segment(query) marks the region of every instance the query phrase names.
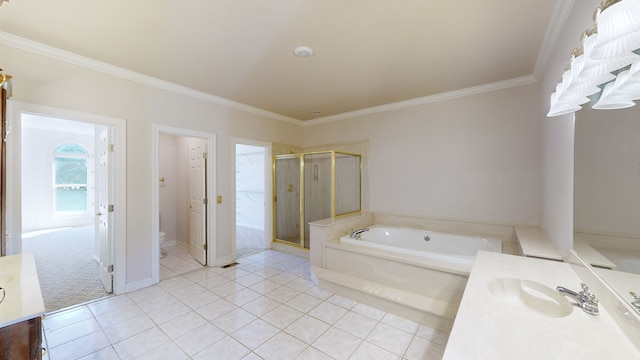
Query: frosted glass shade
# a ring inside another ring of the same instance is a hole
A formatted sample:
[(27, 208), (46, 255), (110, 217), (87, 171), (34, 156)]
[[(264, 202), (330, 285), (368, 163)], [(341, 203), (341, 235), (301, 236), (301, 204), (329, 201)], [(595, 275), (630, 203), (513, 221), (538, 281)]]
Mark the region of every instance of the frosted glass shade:
[(624, 55), (640, 48), (640, 0), (623, 0), (610, 6), (601, 12), (597, 20), (599, 38), (591, 56), (595, 59), (609, 59)]

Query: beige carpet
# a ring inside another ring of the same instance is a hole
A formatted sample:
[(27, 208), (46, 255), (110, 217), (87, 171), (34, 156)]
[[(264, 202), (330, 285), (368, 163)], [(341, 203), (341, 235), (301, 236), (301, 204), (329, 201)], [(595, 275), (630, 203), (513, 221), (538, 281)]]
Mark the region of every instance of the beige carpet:
[(50, 312), (107, 296), (104, 288), (99, 277), (99, 264), (93, 259), (94, 247), (94, 239), (93, 226), (62, 229), (35, 235), (30, 234), (23, 238), (23, 253), (33, 253), (43, 296), (46, 312)]

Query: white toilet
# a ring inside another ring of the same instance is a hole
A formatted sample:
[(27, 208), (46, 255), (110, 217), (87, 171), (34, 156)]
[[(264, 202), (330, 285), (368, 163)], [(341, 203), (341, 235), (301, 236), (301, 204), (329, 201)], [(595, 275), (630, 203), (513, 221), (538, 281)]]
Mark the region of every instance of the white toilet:
[[(160, 230), (159, 232), (158, 241), (160, 249), (159, 250), (160, 258), (162, 258), (166, 256), (166, 252), (163, 252), (162, 249), (162, 245), (166, 239), (166, 233)], [(161, 211), (159, 211), (159, 224), (161, 221)]]
[(166, 256), (166, 252), (163, 252), (162, 249), (162, 245), (166, 239), (166, 233), (161, 231), (160, 230), (158, 240), (160, 249), (159, 250), (160, 258), (164, 258)]

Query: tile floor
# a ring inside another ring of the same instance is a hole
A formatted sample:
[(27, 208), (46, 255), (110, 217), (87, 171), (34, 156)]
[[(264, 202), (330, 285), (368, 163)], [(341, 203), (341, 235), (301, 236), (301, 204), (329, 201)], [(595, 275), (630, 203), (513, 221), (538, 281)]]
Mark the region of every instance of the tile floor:
[(307, 259), (272, 250), (263, 251), (238, 260), (238, 265), (227, 268), (205, 268), (189, 263), (182, 249), (168, 249), (168, 256), (160, 262), (165, 267), (161, 282), (157, 285), (122, 295), (107, 298), (48, 315), (43, 324), (48, 359), (261, 359), (441, 359), (448, 335), (414, 322), (318, 289), (310, 279), (309, 263)]

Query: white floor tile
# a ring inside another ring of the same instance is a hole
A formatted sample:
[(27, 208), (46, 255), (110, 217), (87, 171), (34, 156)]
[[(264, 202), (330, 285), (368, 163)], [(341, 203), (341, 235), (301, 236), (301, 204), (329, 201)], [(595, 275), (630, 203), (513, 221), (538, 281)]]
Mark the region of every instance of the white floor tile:
[(416, 335), (427, 340), (434, 342), (441, 345), (446, 346), (448, 340), (449, 334), (434, 329), (424, 325), (420, 325)]
[(387, 313), (381, 321), (381, 322), (395, 327), (406, 332), (411, 334), (415, 334), (420, 326), (420, 324), (410, 320), (391, 314)]
[(98, 323), (92, 316), (92, 318), (63, 327), (47, 333), (47, 345), (52, 348), (95, 332), (103, 330)]
[(356, 304), (351, 310), (355, 312), (363, 315), (373, 319), (379, 321), (383, 318), (386, 313), (383, 311), (367, 305), (360, 303)]
[(256, 316), (260, 317), (266, 314), (280, 305), (280, 303), (276, 301), (263, 296), (262, 296), (242, 306), (244, 309)]
[(402, 356), (407, 349), (413, 338), (413, 335), (389, 325), (383, 323), (379, 323), (366, 338), (365, 340), (375, 345), (391, 352), (397, 355)]
[(266, 360), (270, 360), (293, 359), (304, 351), (308, 346), (308, 345), (292, 336), (283, 332), (280, 332), (256, 349), (255, 353)]
[(280, 330), (267, 322), (260, 319), (256, 319), (250, 323), (234, 332), (231, 336), (248, 348), (253, 350), (268, 340), (279, 332)]
[(261, 294), (247, 288), (244, 288), (232, 294), (225, 297), (225, 299), (234, 304), (238, 306), (241, 306), (257, 298), (262, 296)]
[(298, 291), (285, 286), (282, 286), (266, 294), (266, 296), (274, 300), (284, 303), (290, 300), (294, 297), (301, 293)]
[(192, 357), (195, 360), (227, 359), (240, 359), (249, 354), (250, 350), (234, 339), (229, 336), (225, 336), (224, 338), (206, 348)]
[(207, 323), (205, 319), (194, 311), (190, 311), (187, 313), (179, 316), (160, 325), (160, 329), (169, 337), (174, 340), (188, 332)]
[(397, 360), (401, 359), (401, 357), (390, 352), (365, 341), (358, 348), (350, 358), (350, 360)]
[(332, 360), (334, 359), (330, 356), (311, 346), (309, 346), (306, 350), (297, 357), (296, 356), (296, 360)]
[(286, 328), (285, 327), (285, 332), (308, 344), (312, 344), (316, 340), (331, 326), (324, 322), (307, 315), (303, 315), (303, 316), (294, 322)]
[(164, 345), (147, 352), (137, 357), (136, 356), (136, 360), (164, 360), (168, 359), (175, 360), (185, 360), (191, 358), (185, 353), (174, 343), (168, 343)]
[(286, 305), (302, 312), (305, 313), (309, 311), (320, 304), (322, 300), (307, 294), (301, 293), (287, 302), (286, 301)]
[(80, 360), (120, 360), (120, 358), (112, 346), (108, 346), (108, 347), (102, 349), (88, 355), (84, 357), (80, 358)]
[(114, 347), (118, 355), (123, 359), (132, 359), (154, 349), (165, 345), (171, 341), (159, 328), (155, 327), (115, 344)]
[(339, 329), (333, 327), (328, 330), (317, 340), (313, 344), (314, 347), (338, 360), (347, 359), (351, 356), (362, 342), (362, 340)]
[(378, 323), (377, 321), (363, 315), (353, 312), (348, 312), (334, 325), (335, 327), (360, 338), (364, 340)]
[(192, 310), (183, 303), (179, 301), (175, 301), (175, 302), (165, 306), (157, 309), (146, 314), (156, 323), (160, 325), (165, 322), (173, 319), (177, 317), (185, 314)]
[(86, 356), (110, 346), (110, 343), (104, 332), (98, 331), (65, 343), (57, 347), (49, 348), (49, 358), (52, 360), (62, 360), (77, 359)]
[(308, 314), (331, 325), (335, 324), (340, 318), (346, 314), (348, 310), (339, 306), (326, 302), (324, 302), (319, 305), (308, 312)]
[(416, 336), (413, 340), (409, 347), (404, 356), (408, 360), (441, 360), (444, 354), (444, 346), (424, 339)]
[(195, 310), (207, 320), (212, 320), (217, 318), (237, 308), (237, 306), (224, 299), (219, 299)]
[(105, 328), (104, 331), (112, 344), (119, 342), (156, 326), (156, 324), (147, 316), (144, 314), (116, 324), (110, 327)]
[(226, 336), (227, 336), (224, 332), (215, 326), (207, 322), (206, 324), (194, 329), (175, 340), (179, 347), (189, 355), (192, 356), (212, 345)]
[(94, 318), (93, 314), (87, 307), (83, 306), (47, 315), (43, 323), (43, 328), (46, 330), (51, 330), (51, 331), (80, 322), (90, 319)]
[(212, 323), (228, 334), (232, 333), (256, 319), (256, 317), (242, 308), (237, 308), (217, 318), (212, 321)]
[(263, 319), (281, 330), (285, 328), (303, 315), (304, 314), (285, 305), (281, 305), (276, 308), (263, 316), (262, 315), (262, 320)]

